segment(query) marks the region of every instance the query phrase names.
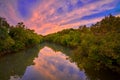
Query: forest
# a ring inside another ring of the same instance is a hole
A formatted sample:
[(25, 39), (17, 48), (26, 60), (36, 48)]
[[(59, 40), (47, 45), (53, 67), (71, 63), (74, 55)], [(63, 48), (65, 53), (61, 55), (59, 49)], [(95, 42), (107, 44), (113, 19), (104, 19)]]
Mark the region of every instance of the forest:
[(92, 67), (96, 69), (97, 70), (104, 69), (108, 69), (108, 68), (114, 71), (120, 72), (120, 17), (116, 17), (112, 15), (108, 15), (110, 16), (107, 16), (99, 22), (96, 23), (91, 25), (92, 26), (88, 27), (85, 25), (81, 26), (80, 25), (78, 29), (73, 29), (73, 28), (60, 31), (56, 33), (46, 35), (46, 36), (39, 35), (32, 30), (28, 29), (24, 24), (23, 22), (18, 23), (16, 26), (12, 26), (8, 23), (7, 22), (5, 18), (0, 17), (0, 56), (9, 53), (16, 52), (20, 50), (22, 50), (43, 42), (47, 42), (59, 44), (70, 48), (72, 49), (72, 53), (70, 57), (71, 61), (76, 62), (79, 67), (88, 69)]
[(31, 30), (26, 27), (23, 22), (19, 22), (16, 26), (12, 26), (7, 22), (5, 18), (0, 17), (0, 56), (3, 55), (7, 54), (10, 53), (8, 54), (22, 50), (35, 45), (41, 43), (43, 39), (42, 35), (38, 35), (38, 34), (33, 31), (35, 30)]
[(85, 26), (87, 25), (79, 26), (79, 28), (77, 29), (68, 29), (61, 31), (60, 31), (56, 33), (50, 34), (46, 36), (44, 36), (44, 39), (48, 42), (52, 42), (58, 44), (60, 44), (64, 46), (69, 47), (72, 49), (73, 49), (73, 54), (71, 54), (71, 59), (72, 61), (77, 63), (77, 65), (81, 68), (86, 68), (88, 69), (92, 67), (96, 69), (96, 70), (105, 69), (110, 69), (114, 71), (120, 72), (120, 17), (116, 17), (112, 15), (108, 15), (110, 16), (107, 16), (99, 22), (98, 22), (95, 24), (93, 24), (89, 27)]

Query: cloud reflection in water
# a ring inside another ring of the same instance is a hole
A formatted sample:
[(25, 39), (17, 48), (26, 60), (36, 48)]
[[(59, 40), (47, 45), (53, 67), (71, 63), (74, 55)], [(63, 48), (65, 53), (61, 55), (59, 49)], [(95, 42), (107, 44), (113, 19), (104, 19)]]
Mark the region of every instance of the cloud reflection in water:
[(20, 79), (25, 80), (86, 80), (86, 76), (84, 72), (85, 71), (80, 71), (75, 64), (76, 63), (72, 63), (68, 60), (66, 60), (66, 57), (68, 57), (61, 52), (56, 52), (52, 50), (52, 49), (48, 47), (43, 47), (45, 48), (41, 49), (38, 55), (39, 56), (32, 61), (36, 64), (34, 65), (28, 66), (22, 78)]

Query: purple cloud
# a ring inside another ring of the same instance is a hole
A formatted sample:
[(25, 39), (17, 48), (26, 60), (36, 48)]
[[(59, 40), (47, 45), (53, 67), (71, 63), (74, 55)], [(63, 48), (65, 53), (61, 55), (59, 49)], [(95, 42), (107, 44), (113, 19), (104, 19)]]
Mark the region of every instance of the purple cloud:
[(0, 0), (0, 15), (1, 17), (5, 17), (8, 21), (10, 23), (13, 25), (14, 25), (18, 22), (23, 21), (27, 27), (28, 27), (35, 30), (37, 33), (45, 35), (46, 34), (47, 34), (59, 31), (63, 29), (70, 28), (77, 28), (75, 27), (80, 25), (87, 24), (91, 24), (96, 22), (100, 20), (105, 16), (110, 14), (110, 13), (114, 15), (119, 15), (120, 13), (120, 7), (119, 5), (120, 1), (118, 0), (81, 0)]

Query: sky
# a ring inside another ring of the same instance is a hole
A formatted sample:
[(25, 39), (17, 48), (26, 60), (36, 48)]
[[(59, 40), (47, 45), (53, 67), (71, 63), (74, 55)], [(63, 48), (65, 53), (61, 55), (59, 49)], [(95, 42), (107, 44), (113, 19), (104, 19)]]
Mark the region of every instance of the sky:
[(0, 16), (6, 18), (6, 19), (11, 25), (15, 25), (19, 22), (24, 22), (24, 24), (28, 27), (26, 28), (34, 29), (36, 33), (40, 34), (45, 35), (63, 30), (63, 29), (72, 28), (77, 28), (81, 25), (90, 25), (95, 23), (99, 21), (106, 16), (110, 14), (117, 16), (120, 16), (120, 0), (0, 0)]

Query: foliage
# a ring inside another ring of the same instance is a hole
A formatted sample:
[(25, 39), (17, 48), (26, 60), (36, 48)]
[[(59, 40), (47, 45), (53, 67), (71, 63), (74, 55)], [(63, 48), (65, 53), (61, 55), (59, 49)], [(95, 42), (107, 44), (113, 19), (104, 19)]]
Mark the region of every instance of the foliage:
[(28, 47), (33, 46), (43, 41), (43, 37), (39, 35), (38, 35), (32, 30), (25, 28), (25, 24), (24, 26), (23, 22), (18, 23), (16, 26), (10, 26), (5, 19), (0, 17), (0, 55), (5, 55), (3, 54), (9, 53), (13, 51), (16, 51), (27, 48)]
[(74, 48), (73, 54), (71, 54), (71, 59), (77, 63), (79, 67), (90, 68), (88, 67), (93, 67), (97, 70), (101, 69), (102, 68), (108, 68), (113, 70), (116, 71), (120, 72), (120, 17), (116, 17), (111, 15), (109, 16), (108, 16), (103, 19), (95, 24), (91, 25), (91, 27), (86, 27), (86, 25), (80, 26), (79, 29), (68, 29), (58, 32), (59, 33), (50, 34), (46, 36), (45, 35), (45, 40), (50, 42), (54, 42), (55, 43), (64, 45), (70, 47)]
[(79, 40), (80, 36), (80, 32), (76, 29), (77, 30), (73, 29), (67, 29), (65, 30), (64, 30), (60, 32), (54, 34), (50, 34), (46, 36), (45, 35), (45, 40), (50, 42), (59, 43), (59, 44), (71, 47), (75, 47), (78, 46), (79, 42), (80, 44), (80, 38)]
[(73, 62), (74, 60), (78, 65), (80, 67), (86, 68), (93, 67), (97, 70), (99, 70), (102, 68), (107, 68), (120, 72), (120, 17), (116, 17), (111, 15), (109, 16), (107, 16), (99, 22), (98, 22), (95, 24), (91, 25), (91, 27), (86, 27), (86, 25), (81, 26), (77, 29), (66, 29), (62, 31), (44, 36), (44, 40), (42, 35), (37, 35), (33, 30), (27, 29), (23, 23), (23, 22), (18, 23), (16, 26), (10, 26), (5, 19), (0, 17), (0, 55), (11, 52), (12, 51), (17, 51), (23, 49), (24, 49), (27, 47), (29, 47), (39, 43), (45, 41), (51, 42), (63, 45), (69, 47), (73, 49), (73, 54), (71, 54), (71, 58)]

